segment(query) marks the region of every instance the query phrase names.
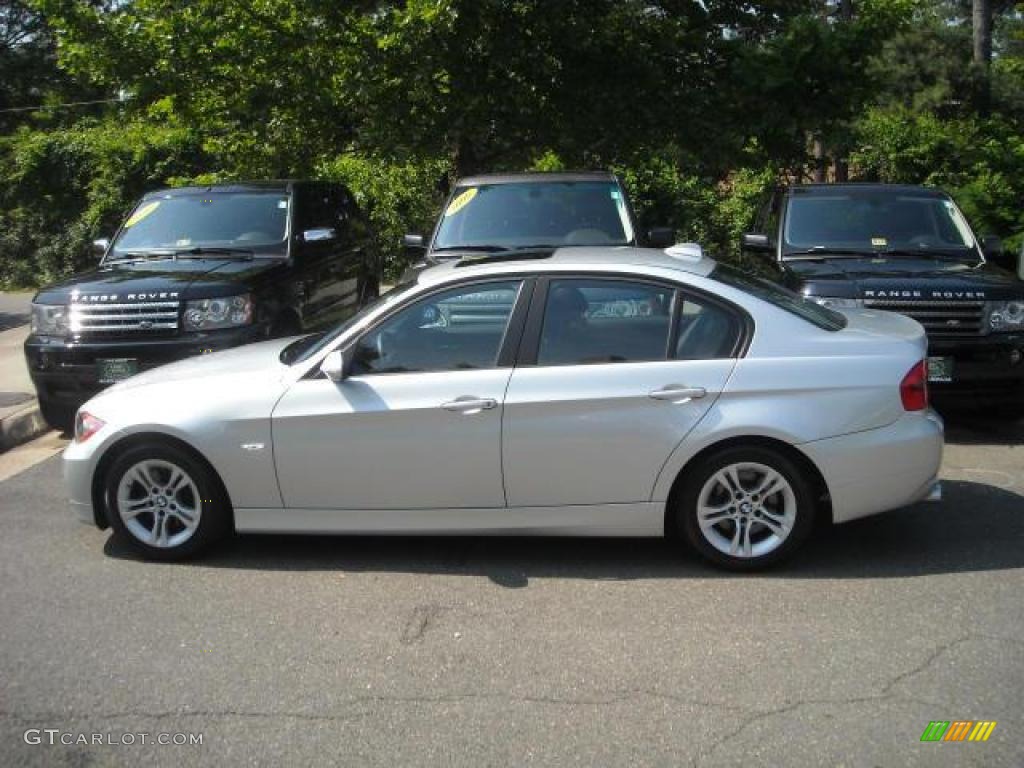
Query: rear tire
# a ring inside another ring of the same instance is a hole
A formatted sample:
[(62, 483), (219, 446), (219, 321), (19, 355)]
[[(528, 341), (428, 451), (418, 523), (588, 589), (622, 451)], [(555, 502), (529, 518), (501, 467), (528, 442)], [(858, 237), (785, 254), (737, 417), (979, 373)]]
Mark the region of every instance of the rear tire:
[(697, 466), (687, 468), (684, 484), (675, 498), (674, 519), (677, 531), (701, 557), (717, 566), (736, 571), (753, 571), (773, 565), (792, 555), (804, 542), (812, 529), (815, 509), (813, 486), (800, 466), (779, 450), (758, 446), (737, 446), (719, 451), (701, 460)]
[(146, 559), (165, 561), (181, 560), (197, 556), (230, 532), (232, 518), (230, 505), (219, 479), (205, 463), (188, 451), (174, 445), (154, 441), (131, 447), (113, 461), (105, 479), (106, 504), (108, 520), (120, 540)]

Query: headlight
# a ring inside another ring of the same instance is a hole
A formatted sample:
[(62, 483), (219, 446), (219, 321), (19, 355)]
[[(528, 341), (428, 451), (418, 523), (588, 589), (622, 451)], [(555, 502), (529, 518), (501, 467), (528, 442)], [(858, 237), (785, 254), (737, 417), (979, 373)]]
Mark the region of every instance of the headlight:
[(859, 299), (817, 296), (806, 297), (817, 303), (828, 308), (835, 309), (850, 308), (854, 308), (862, 306), (863, 302)]
[(246, 325), (252, 322), (253, 312), (253, 303), (250, 293), (242, 295), (187, 301), (184, 314), (184, 325), (186, 330), (195, 331), (228, 328)]
[(988, 318), (989, 328), (993, 331), (1011, 331), (1024, 329), (1024, 300), (1010, 300), (1012, 301), (988, 302)]
[(66, 335), (69, 330), (69, 308), (65, 305), (48, 305), (32, 303), (31, 308), (31, 331), (36, 334), (43, 335)]

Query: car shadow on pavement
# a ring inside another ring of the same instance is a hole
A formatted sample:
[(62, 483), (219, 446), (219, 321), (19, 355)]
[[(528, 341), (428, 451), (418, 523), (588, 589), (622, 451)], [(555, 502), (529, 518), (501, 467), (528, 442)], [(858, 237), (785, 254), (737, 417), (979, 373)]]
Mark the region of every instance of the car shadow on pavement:
[[(512, 588), (527, 587), (531, 578), (556, 578), (609, 580), (737, 578), (703, 563), (677, 542), (654, 539), (603, 539), (511, 537), (389, 537), (248, 535), (235, 537), (192, 565), (197, 567), (271, 571), (297, 571), (407, 573), (487, 577), (496, 585)], [(855, 579), (908, 577), (928, 574), (982, 571), (1024, 567), (1024, 496), (986, 484), (962, 481), (945, 481), (943, 502), (922, 504), (838, 526), (820, 524), (797, 557), (762, 574), (741, 576), (745, 578)], [(131, 559), (135, 557), (113, 537), (104, 548), (110, 557)]]

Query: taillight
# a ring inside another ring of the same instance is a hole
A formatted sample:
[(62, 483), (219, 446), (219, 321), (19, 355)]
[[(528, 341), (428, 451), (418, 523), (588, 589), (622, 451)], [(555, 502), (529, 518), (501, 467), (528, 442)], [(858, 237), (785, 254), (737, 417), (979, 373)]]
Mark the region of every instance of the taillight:
[(105, 422), (85, 411), (79, 411), (75, 420), (75, 428), (74, 439), (76, 443), (83, 443), (102, 428), (105, 424)]
[(904, 409), (908, 411), (916, 411), (926, 409), (928, 405), (927, 369), (925, 360), (921, 360), (912, 367), (902, 380), (900, 386), (900, 395)]

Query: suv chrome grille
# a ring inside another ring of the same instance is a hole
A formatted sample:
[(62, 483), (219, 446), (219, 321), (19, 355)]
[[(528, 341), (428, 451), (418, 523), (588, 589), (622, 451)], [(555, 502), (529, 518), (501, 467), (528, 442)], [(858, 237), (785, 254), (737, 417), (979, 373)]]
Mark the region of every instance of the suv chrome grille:
[(863, 302), (865, 307), (895, 312), (909, 316), (921, 323), (929, 336), (978, 336), (986, 333), (985, 316), (985, 301), (907, 300), (868, 299)]
[(72, 304), (70, 311), (70, 328), (72, 333), (78, 335), (108, 335), (144, 333), (166, 333), (176, 331), (179, 325), (179, 301), (158, 301), (157, 302), (94, 304)]

